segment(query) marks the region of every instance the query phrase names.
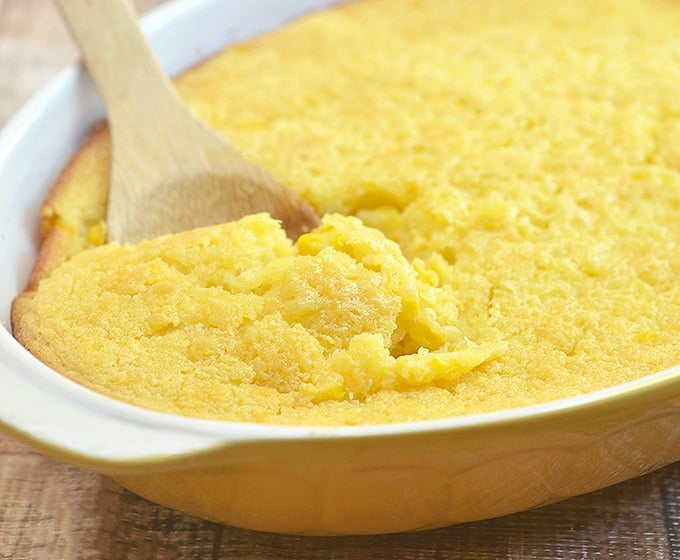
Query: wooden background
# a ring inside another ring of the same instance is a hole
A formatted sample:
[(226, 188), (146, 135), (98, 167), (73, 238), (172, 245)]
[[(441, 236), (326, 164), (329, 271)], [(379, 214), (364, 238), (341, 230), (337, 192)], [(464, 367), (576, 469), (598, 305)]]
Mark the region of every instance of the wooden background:
[[(451, 558), (484, 559), (680, 559), (680, 463), (628, 483), (542, 509), (493, 520), (421, 533), (371, 537), (309, 538), (260, 534), (206, 522), (150, 503), (127, 492), (109, 479), (50, 459), (0, 435), (0, 560), (64, 560), (227, 559), (404, 559), (423, 560)], [(77, 55), (49, 0), (0, 0), (0, 125), (39, 87)], [(155, 6), (160, 0), (136, 0), (140, 12)]]

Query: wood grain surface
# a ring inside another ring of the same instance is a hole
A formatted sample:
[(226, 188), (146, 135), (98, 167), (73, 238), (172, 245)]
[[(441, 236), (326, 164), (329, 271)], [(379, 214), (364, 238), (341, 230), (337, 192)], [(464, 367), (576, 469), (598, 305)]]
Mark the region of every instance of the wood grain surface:
[[(605, 490), (537, 510), (493, 520), (420, 533), (369, 537), (313, 538), (260, 534), (211, 523), (149, 503), (126, 491), (107, 478), (50, 459), (6, 437), (0, 435), (0, 560), (199, 559), (413, 559), (421, 560), (459, 558), (480, 559), (680, 559), (680, 463), (638, 479)], [(75, 50), (49, 0), (0, 0), (0, 125), (32, 94), (75, 56)], [(157, 0), (136, 1), (141, 12), (161, 2)]]

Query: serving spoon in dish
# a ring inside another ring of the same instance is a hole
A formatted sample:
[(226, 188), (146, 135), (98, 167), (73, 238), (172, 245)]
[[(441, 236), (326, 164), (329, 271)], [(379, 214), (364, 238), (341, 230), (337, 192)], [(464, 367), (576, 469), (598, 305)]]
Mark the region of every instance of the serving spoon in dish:
[(108, 241), (132, 242), (202, 226), (230, 221), (255, 212), (268, 212), (281, 222), (288, 236), (293, 240), (318, 224), (318, 217), (310, 206), (261, 167), (247, 161), (236, 148), (196, 117), (184, 103), (159, 65), (140, 29), (131, 0), (54, 0), (80, 49), (83, 60), (104, 102), (112, 138), (112, 164), (107, 211)]

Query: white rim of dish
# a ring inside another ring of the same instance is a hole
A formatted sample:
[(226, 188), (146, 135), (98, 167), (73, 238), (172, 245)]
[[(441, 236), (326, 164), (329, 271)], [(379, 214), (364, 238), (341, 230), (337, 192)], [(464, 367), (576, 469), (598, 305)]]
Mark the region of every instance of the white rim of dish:
[[(109, 398), (77, 384), (46, 366), (21, 346), (6, 328), (0, 330), (0, 353), (7, 357), (7, 362), (0, 363), (0, 376), (14, 381), (13, 385), (3, 387), (3, 393), (11, 393), (0, 410), (0, 424), (7, 431), (46, 451), (103, 464), (142, 463), (148, 466), (171, 462), (176, 459), (239, 443), (294, 440), (387, 437), (488, 428), (504, 424), (535, 420), (629, 397), (643, 390), (656, 390), (677, 382), (680, 365), (642, 378), (595, 392), (536, 405), (472, 415), (410, 422), (351, 426), (296, 426), (218, 421), (172, 415), (141, 408)], [(26, 103), (0, 132), (0, 162), (10, 157), (13, 149), (36, 121), (39, 108), (77, 79), (81, 72), (79, 64), (75, 62), (60, 73)], [(146, 33), (153, 34), (183, 18), (190, 12), (207, 9), (223, 0), (176, 0), (158, 8), (142, 19), (142, 27)], [(204, 52), (195, 60), (199, 61), (212, 52)]]

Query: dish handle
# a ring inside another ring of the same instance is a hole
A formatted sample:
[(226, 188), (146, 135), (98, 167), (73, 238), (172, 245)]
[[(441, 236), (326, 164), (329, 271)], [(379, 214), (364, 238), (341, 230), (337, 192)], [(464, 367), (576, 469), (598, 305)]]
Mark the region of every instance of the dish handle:
[(231, 438), (226, 423), (190, 419), (143, 409), (108, 398), (79, 385), (50, 369), (18, 344), (5, 329), (0, 329), (0, 351), (8, 357), (0, 366), (0, 430), (44, 453), (77, 465), (108, 474), (123, 474), (156, 469), (176, 469), (190, 461), (195, 467), (197, 456), (217, 447), (225, 447), (239, 439), (244, 439), (245, 433)]

